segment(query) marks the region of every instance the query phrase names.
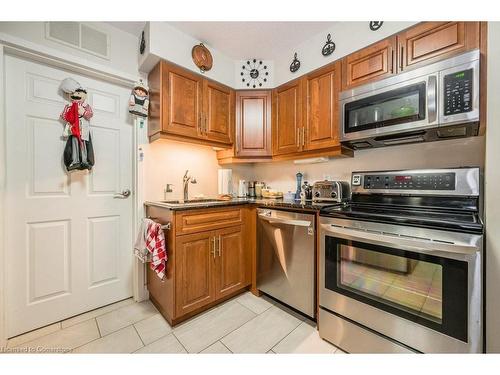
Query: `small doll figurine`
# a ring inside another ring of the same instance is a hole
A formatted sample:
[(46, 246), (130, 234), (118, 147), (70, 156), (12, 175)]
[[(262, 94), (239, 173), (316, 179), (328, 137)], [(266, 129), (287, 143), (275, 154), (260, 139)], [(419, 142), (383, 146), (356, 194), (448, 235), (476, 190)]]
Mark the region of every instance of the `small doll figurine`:
[(68, 139), (64, 151), (64, 161), (67, 171), (78, 170), (91, 170), (94, 164), (94, 155), (90, 131), (90, 125), (89, 121), (93, 114), (92, 108), (85, 102), (87, 97), (87, 91), (78, 82), (71, 78), (66, 78), (61, 84), (62, 91), (68, 95), (71, 103), (66, 105), (61, 115), (61, 119), (66, 122), (63, 134)]
[(148, 116), (149, 98), (149, 89), (141, 80), (135, 84), (133, 91), (130, 97), (129, 104), (129, 112), (135, 115), (146, 118)]

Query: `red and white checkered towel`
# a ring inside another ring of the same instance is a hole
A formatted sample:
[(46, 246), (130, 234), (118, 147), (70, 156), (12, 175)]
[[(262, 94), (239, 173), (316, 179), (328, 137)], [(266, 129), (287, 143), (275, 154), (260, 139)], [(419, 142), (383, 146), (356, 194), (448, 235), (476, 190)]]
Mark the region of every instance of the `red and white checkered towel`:
[(151, 259), (150, 268), (156, 272), (157, 276), (162, 280), (165, 276), (165, 263), (167, 259), (165, 240), (164, 234), (162, 229), (162, 225), (151, 220), (148, 224), (146, 235), (146, 240), (145, 242), (146, 248), (151, 255)]
[(150, 259), (150, 268), (155, 271), (160, 278), (164, 280), (165, 274), (165, 263), (167, 259), (167, 256), (164, 233), (161, 225), (150, 219), (144, 218), (141, 224), (134, 248), (134, 253), (143, 263)]

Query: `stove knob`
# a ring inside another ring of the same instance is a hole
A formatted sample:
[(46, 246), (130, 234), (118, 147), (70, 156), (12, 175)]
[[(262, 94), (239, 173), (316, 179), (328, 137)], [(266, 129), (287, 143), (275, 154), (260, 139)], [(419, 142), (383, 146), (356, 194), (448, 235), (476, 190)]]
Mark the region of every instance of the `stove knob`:
[(315, 197), (318, 198), (319, 198), (321, 194), (320, 193), (319, 191), (316, 191), (314, 194)]
[(337, 193), (334, 191), (332, 191), (330, 195), (331, 195), (331, 198), (336, 198), (337, 197)]

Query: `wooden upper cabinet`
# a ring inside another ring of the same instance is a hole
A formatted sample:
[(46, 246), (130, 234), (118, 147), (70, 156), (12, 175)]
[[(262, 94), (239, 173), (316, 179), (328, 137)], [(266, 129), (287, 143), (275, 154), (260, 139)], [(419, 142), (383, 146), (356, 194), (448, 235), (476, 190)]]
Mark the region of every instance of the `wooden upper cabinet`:
[(343, 79), (343, 89), (347, 89), (381, 79), (395, 74), (394, 68), (396, 43), (396, 37), (394, 36), (383, 40), (363, 49), (346, 56), (342, 61)]
[(181, 316), (195, 310), (208, 304), (215, 300), (215, 281), (214, 277), (215, 265), (215, 259), (214, 232), (201, 232), (201, 233), (186, 235), (177, 237), (176, 242), (175, 270), (176, 275), (175, 290), (176, 296), (175, 300), (176, 310), (176, 315)]
[(162, 61), (153, 68), (148, 77), (150, 88), (150, 117), (148, 123), (148, 134), (151, 140), (163, 137), (184, 141), (209, 144), (216, 146), (228, 146), (232, 144), (234, 128), (234, 91), (228, 87), (205, 78), (188, 70), (166, 62)]
[(236, 145), (235, 154), (236, 157), (264, 157), (272, 155), (271, 128), (271, 91), (238, 91), (236, 94), (236, 137), (235, 141)]
[(273, 93), (273, 110), (274, 114), (273, 127), (273, 155), (279, 155), (301, 151), (302, 114), (302, 88), (301, 81), (297, 79), (281, 86), (275, 89)]
[(207, 139), (218, 142), (229, 144), (232, 142), (232, 133), (234, 118), (234, 91), (228, 87), (210, 80), (204, 80), (203, 87), (203, 117), (202, 132)]
[(224, 297), (235, 292), (245, 287), (246, 283), (245, 255), (243, 241), (243, 234), (241, 226), (237, 226), (219, 230), (215, 233), (217, 242), (217, 256), (215, 278), (216, 289), (215, 290), (216, 299)]
[(305, 128), (303, 144), (306, 150), (315, 150), (339, 145), (339, 92), (341, 89), (341, 62), (336, 62), (307, 75), (305, 79), (306, 108), (305, 113)]
[(480, 36), (480, 22), (424, 22), (403, 32), (398, 35), (398, 71), (402, 71), (423, 65), (432, 63), (472, 49), (479, 48)]
[(163, 131), (189, 137), (197, 137), (200, 133), (200, 119), (201, 107), (202, 79), (198, 76), (184, 69), (168, 66), (165, 70), (165, 83), (167, 88), (165, 112), (165, 118), (162, 125)]

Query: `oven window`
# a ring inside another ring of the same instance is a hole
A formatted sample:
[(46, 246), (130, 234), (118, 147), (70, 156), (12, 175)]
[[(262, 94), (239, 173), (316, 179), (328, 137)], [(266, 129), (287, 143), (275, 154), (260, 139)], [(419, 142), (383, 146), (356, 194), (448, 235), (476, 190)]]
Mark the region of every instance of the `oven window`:
[(342, 244), (340, 248), (340, 275), (339, 286), (380, 302), (389, 304), (416, 315), (420, 315), (439, 323), (442, 323), (442, 265), (388, 254), (383, 254)]
[(393, 90), (348, 103), (344, 106), (345, 114), (345, 120), (344, 127), (346, 133), (381, 127), (422, 120), (425, 119), (425, 90), (426, 86), (425, 82), (416, 84)]
[(325, 287), (328, 289), (404, 318), (413, 321), (461, 340), (467, 342), (468, 292), (468, 279), (467, 262), (425, 254), (332, 237), (325, 235)]

